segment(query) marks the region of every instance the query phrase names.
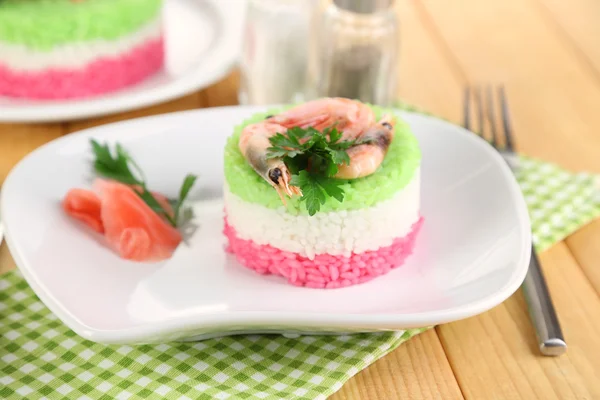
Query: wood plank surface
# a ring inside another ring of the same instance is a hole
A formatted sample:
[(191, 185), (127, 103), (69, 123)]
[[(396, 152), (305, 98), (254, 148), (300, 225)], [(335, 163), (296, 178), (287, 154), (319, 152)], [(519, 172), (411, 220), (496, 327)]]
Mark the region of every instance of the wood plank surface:
[(600, 352), (600, 325), (596, 316), (600, 314), (600, 303), (595, 292), (579, 268), (564, 244), (559, 244), (540, 256), (569, 347), (567, 354), (557, 358), (539, 356), (535, 334), (528, 315), (522, 294), (518, 292), (501, 305), (481, 315), (461, 321), (436, 327), (454, 372), (467, 399), (561, 399), (600, 398), (600, 360), (597, 356)]
[(569, 237), (566, 242), (574, 257), (584, 272), (590, 282), (594, 287), (600, 297), (600, 221), (597, 220), (579, 230)]
[[(452, 121), (460, 122), (462, 90), (466, 84), (506, 84), (519, 149), (526, 154), (556, 162), (570, 169), (600, 172), (600, 32), (600, 3), (594, 0), (458, 0), (452, 2), (435, 0), (397, 0), (402, 32), (400, 78), (400, 95), (405, 100)], [(600, 399), (600, 240), (600, 220), (590, 224), (540, 256), (569, 347), (567, 354), (557, 358), (539, 356), (535, 335), (520, 291), (490, 311), (469, 319), (439, 326), (414, 338), (355, 376), (331, 398), (338, 399)], [(14, 164), (29, 152), (48, 141), (67, 133), (93, 126), (138, 117), (188, 109), (236, 104), (239, 75), (235, 70), (230, 76), (206, 89), (166, 103), (130, 112), (62, 124), (0, 124), (0, 184)], [(0, 274), (15, 267), (5, 244), (0, 247)]]
[[(572, 0), (568, 2), (560, 0), (535, 0), (550, 24), (554, 24), (558, 32), (565, 36), (565, 41), (575, 49), (582, 64), (588, 65), (600, 81), (600, 25), (597, 20), (600, 15), (600, 2), (593, 0)], [(600, 295), (600, 269), (598, 261), (600, 257), (600, 221), (596, 221), (583, 228), (567, 239), (567, 244), (579, 264), (596, 290)], [(593, 147), (600, 155), (600, 135), (596, 133)], [(591, 126), (598, 128), (597, 124)]]
[[(559, 34), (564, 36), (565, 43), (573, 47), (576, 56), (582, 64), (589, 67), (596, 76), (596, 81), (600, 81), (600, 25), (597, 18), (600, 14), (600, 2), (593, 0), (574, 0), (567, 2), (559, 0), (532, 0), (540, 7), (542, 15), (548, 20), (548, 24), (553, 25)], [(574, 234), (565, 240), (573, 255), (596, 290), (600, 295), (600, 269), (598, 265), (600, 258), (600, 221), (595, 221)], [(592, 147), (600, 154), (600, 136), (596, 133)], [(592, 123), (592, 127), (598, 129), (598, 124)], [(598, 172), (594, 165), (593, 169)], [(583, 121), (587, 121), (586, 116)]]
[[(388, 399), (459, 399), (463, 398), (435, 331), (429, 331), (409, 341), (350, 380), (333, 396), (331, 400)], [(457, 120), (461, 114), (460, 102), (462, 94), (461, 87), (463, 83), (458, 75), (453, 70), (438, 47), (432, 34), (427, 28), (426, 21), (422, 20), (411, 2), (403, 1), (397, 4), (399, 16), (402, 22), (401, 27), (402, 46), (401, 51), (401, 63), (399, 71), (399, 89), (401, 98), (450, 120)]]
[[(33, 150), (50, 141), (61, 136), (64, 132), (64, 126), (59, 123), (57, 124), (0, 124), (0, 185), (3, 183), (13, 166), (19, 161)], [(6, 272), (15, 268), (15, 264), (8, 250), (6, 243), (3, 241), (0, 245), (0, 274)]]
[[(600, 124), (600, 115), (593, 112), (600, 100), (600, 93), (596, 74), (576, 56), (576, 52), (533, 3), (514, 0), (491, 2), (476, 1), (440, 2), (433, 0), (415, 0), (413, 4), (428, 18), (440, 41), (469, 82), (476, 84), (505, 84), (511, 106), (518, 148), (527, 154), (556, 162), (569, 168), (600, 171), (600, 138), (597, 134)], [(600, 364), (595, 354), (600, 354), (600, 328), (594, 315), (600, 315), (600, 304), (597, 294), (565, 244), (559, 244), (540, 256), (569, 347), (568, 354), (558, 358), (539, 357), (535, 336), (520, 292), (489, 312), (473, 318), (436, 327), (465, 398), (508, 399), (555, 399), (596, 398), (600, 397), (599, 378)], [(599, 237), (596, 224), (588, 227), (588, 233), (581, 243), (590, 244), (590, 236)], [(587, 259), (591, 258), (589, 245), (585, 245)], [(469, 10), (469, 17), (465, 19), (464, 10)]]
[(34, 149), (62, 135), (64, 130), (62, 124), (0, 124), (0, 184), (4, 181), (12, 167), (20, 160)]
[(582, 63), (586, 64), (593, 69), (596, 74), (600, 77), (600, 25), (598, 22), (598, 16), (600, 16), (600, 3), (596, 0), (532, 0), (540, 7), (542, 15), (548, 18), (549, 24), (553, 25), (560, 33), (564, 38), (565, 43), (575, 51), (577, 56)]
[(452, 58), (445, 53), (445, 47), (441, 46), (436, 36), (436, 32), (431, 29), (430, 22), (412, 1), (401, 1), (396, 4), (401, 26), (400, 35), (402, 39), (400, 51), (399, 86), (399, 95), (402, 100), (422, 108), (441, 117), (458, 123), (462, 117), (462, 109), (461, 104), (464, 86), (466, 82), (461, 70), (456, 65), (452, 64)]
[[(561, 163), (564, 167), (576, 170), (592, 170), (600, 173), (600, 160), (598, 156), (600, 115), (597, 111), (600, 100), (600, 83), (593, 72), (576, 58), (573, 51), (539, 13), (539, 9), (529, 1), (517, 0), (492, 1), (468, 0), (445, 2), (434, 0), (411, 0), (431, 18), (433, 27), (470, 83), (475, 84), (506, 84), (513, 117), (518, 148), (524, 153), (547, 160)], [(468, 9), (468, 19), (463, 13)]]
[(191, 94), (168, 102), (158, 104), (153, 106), (132, 111), (115, 114), (98, 118), (93, 118), (65, 123), (65, 133), (72, 133), (84, 129), (100, 125), (117, 122), (129, 119), (180, 111), (195, 109), (202, 106), (202, 100), (199, 92), (195, 92)]
[(200, 98), (204, 107), (230, 106), (238, 104), (237, 93), (239, 85), (239, 80), (240, 78), (239, 73), (236, 69), (228, 78), (208, 87), (200, 93)]
[(352, 378), (336, 393), (331, 396), (331, 400), (388, 399), (438, 399), (443, 400), (464, 399), (452, 371), (449, 367), (444, 351), (434, 330), (430, 330), (412, 339)]

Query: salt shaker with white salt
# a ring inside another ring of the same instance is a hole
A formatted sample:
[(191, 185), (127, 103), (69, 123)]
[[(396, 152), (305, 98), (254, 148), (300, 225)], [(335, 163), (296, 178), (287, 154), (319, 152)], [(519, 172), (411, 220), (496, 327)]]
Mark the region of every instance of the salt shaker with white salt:
[(240, 103), (258, 105), (299, 102), (304, 100), (305, 83), (307, 66), (309, 29), (311, 14), (316, 0), (248, 0), (245, 27), (240, 65), (241, 82), (238, 95)]

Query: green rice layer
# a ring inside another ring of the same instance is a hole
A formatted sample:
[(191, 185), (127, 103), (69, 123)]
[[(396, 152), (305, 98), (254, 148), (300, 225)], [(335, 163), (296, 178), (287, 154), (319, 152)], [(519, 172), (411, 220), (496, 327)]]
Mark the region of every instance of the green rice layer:
[(70, 0), (0, 0), (0, 41), (12, 44), (20, 44), (36, 50), (48, 51), (57, 46), (69, 43), (103, 39), (108, 40), (113, 40), (133, 32), (157, 16), (162, 6), (162, 0), (81, 0), (77, 3)]
[[(411, 181), (420, 165), (421, 159), (421, 152), (416, 139), (407, 124), (398, 117), (395, 129), (395, 135), (387, 154), (380, 168), (374, 173), (366, 177), (352, 180), (346, 180), (342, 187), (345, 192), (345, 199), (341, 203), (329, 197), (325, 203), (318, 212), (324, 212), (361, 209), (372, 206), (381, 201), (389, 199)], [(272, 209), (282, 207), (282, 203), (276, 191), (252, 169), (237, 147), (242, 129), (249, 124), (261, 121), (267, 116), (281, 112), (284, 109), (273, 109), (266, 112), (257, 114), (248, 119), (236, 127), (233, 134), (229, 137), (225, 147), (224, 162), (224, 168), (225, 178), (231, 192), (247, 202), (259, 204)], [(293, 215), (308, 214), (305, 205), (301, 203), (299, 197), (287, 198), (287, 211)], [(386, 109), (370, 105), (378, 119), (386, 112), (396, 114), (393, 109)]]

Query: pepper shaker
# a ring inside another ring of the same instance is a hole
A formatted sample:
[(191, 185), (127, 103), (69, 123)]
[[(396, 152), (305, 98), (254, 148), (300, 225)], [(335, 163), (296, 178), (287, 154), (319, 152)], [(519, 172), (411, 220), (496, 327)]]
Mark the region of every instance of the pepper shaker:
[(320, 0), (312, 17), (311, 34), (307, 76), (306, 97), (312, 99), (322, 97), (345, 97), (373, 104), (388, 105), (394, 100), (397, 93), (397, 85), (399, 41), (399, 26), (393, 0)]

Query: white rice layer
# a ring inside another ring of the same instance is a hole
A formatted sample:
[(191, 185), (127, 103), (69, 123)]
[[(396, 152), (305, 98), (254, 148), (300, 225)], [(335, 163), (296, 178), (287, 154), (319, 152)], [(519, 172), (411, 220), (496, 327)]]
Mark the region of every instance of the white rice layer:
[(228, 222), (237, 232), (238, 237), (245, 240), (250, 240), (260, 245), (270, 245), (281, 250), (293, 252), (312, 259), (317, 254), (343, 255), (350, 256), (352, 252), (359, 253), (391, 245), (395, 238), (406, 236), (420, 217), (420, 168), (409, 184), (392, 198), (381, 202), (372, 207), (359, 210), (319, 213), (312, 217), (291, 215), (285, 212), (285, 208), (269, 209), (257, 204), (248, 203), (232, 193), (226, 185), (224, 189), (225, 210)]
[(58, 46), (49, 51), (37, 51), (22, 45), (11, 44), (0, 41), (0, 64), (15, 71), (24, 72), (39, 72), (50, 68), (63, 69), (75, 69), (82, 68), (92, 62), (105, 57), (116, 57), (126, 54), (135, 48), (151, 40), (160, 38), (162, 34), (162, 17), (158, 16), (135, 32), (114, 40), (99, 40), (75, 43)]

